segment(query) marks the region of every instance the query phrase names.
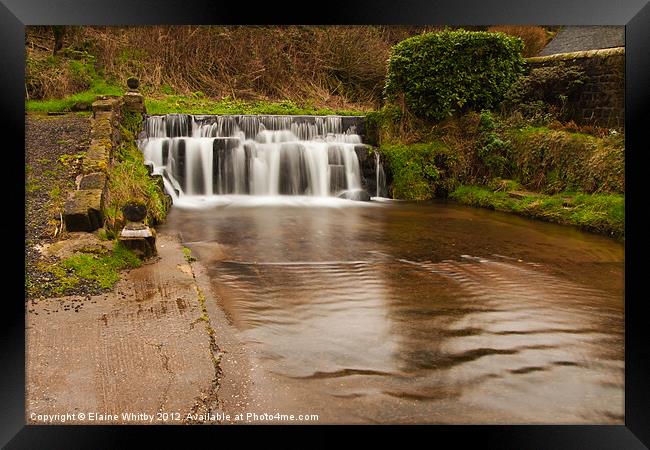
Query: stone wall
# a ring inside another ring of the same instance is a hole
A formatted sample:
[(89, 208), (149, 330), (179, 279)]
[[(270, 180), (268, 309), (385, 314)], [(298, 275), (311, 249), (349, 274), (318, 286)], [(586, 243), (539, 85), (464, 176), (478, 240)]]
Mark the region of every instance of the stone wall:
[(581, 88), (579, 93), (571, 100), (568, 106), (571, 113), (571, 119), (580, 124), (591, 124), (611, 128), (624, 128), (625, 80), (625, 47), (558, 54), (547, 56), (529, 58), (527, 62), (531, 68), (547, 67), (563, 62), (566, 66), (577, 66), (584, 70), (588, 80)]
[(83, 160), (82, 173), (77, 180), (77, 190), (71, 193), (64, 206), (64, 220), (67, 231), (85, 231), (90, 232), (102, 227), (104, 222), (102, 210), (107, 182), (107, 173), (110, 163), (113, 150), (120, 142), (119, 124), (121, 117), (123, 102), (122, 98), (106, 98), (97, 100), (92, 104), (93, 116), (91, 120), (91, 142)]

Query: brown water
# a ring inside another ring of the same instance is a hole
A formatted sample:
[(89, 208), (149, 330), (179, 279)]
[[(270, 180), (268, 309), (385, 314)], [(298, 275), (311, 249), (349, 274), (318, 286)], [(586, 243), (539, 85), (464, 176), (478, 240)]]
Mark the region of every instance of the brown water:
[(183, 240), (206, 266), (221, 304), (254, 357), (256, 390), (276, 412), (319, 414), (321, 423), (623, 423), (624, 397), (624, 254), (623, 245), (606, 238), (555, 225), (543, 223), (494, 212), (438, 203), (373, 203), (352, 206), (224, 205), (203, 209), (173, 209), (166, 228), (181, 232)]

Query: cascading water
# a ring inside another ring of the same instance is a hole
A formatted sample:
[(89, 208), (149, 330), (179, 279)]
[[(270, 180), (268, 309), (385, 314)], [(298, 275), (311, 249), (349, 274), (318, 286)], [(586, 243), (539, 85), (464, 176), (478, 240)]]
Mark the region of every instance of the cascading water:
[(174, 199), (185, 196), (243, 195), (267, 196), (286, 195), (323, 197), (336, 196), (343, 192), (362, 189), (362, 183), (357, 151), (367, 150), (351, 119), (337, 116), (213, 116), (168, 115), (148, 117), (145, 123), (144, 138), (138, 141), (146, 161), (154, 164), (154, 173), (162, 174), (166, 189)]
[(375, 157), (376, 179), (376, 188), (375, 192), (377, 197), (388, 197), (388, 191), (386, 183), (386, 177), (381, 160), (379, 152), (375, 152)]

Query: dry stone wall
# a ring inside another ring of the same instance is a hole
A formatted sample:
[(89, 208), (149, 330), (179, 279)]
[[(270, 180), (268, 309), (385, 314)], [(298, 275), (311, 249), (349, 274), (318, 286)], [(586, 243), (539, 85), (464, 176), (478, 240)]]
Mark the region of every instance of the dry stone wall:
[(573, 113), (571, 119), (580, 124), (591, 124), (611, 128), (624, 128), (625, 82), (625, 47), (556, 54), (548, 56), (529, 58), (527, 62), (531, 68), (547, 67), (562, 63), (568, 66), (577, 66), (584, 70), (587, 80), (576, 97), (570, 102), (569, 108)]

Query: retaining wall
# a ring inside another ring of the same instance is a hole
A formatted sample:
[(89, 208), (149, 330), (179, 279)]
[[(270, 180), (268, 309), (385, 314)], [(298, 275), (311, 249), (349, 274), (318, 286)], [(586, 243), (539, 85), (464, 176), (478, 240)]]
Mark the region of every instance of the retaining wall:
[(567, 66), (577, 66), (584, 70), (587, 80), (576, 97), (569, 100), (568, 108), (571, 112), (571, 119), (580, 124), (591, 124), (611, 128), (624, 128), (625, 82), (625, 47), (556, 54), (547, 56), (528, 58), (527, 62), (531, 68), (548, 67), (562, 63)]
[(84, 231), (91, 232), (103, 226), (104, 220), (102, 210), (105, 192), (107, 187), (107, 174), (113, 151), (120, 141), (119, 123), (121, 118), (123, 103), (122, 97), (97, 100), (92, 104), (93, 116), (91, 120), (91, 143), (84, 157), (82, 167), (82, 174), (77, 179), (77, 190), (73, 192), (67, 200), (64, 207), (64, 220), (67, 231)]

